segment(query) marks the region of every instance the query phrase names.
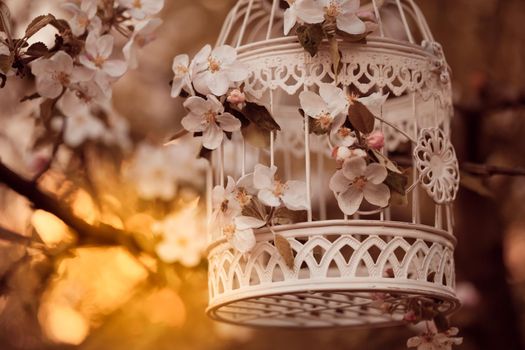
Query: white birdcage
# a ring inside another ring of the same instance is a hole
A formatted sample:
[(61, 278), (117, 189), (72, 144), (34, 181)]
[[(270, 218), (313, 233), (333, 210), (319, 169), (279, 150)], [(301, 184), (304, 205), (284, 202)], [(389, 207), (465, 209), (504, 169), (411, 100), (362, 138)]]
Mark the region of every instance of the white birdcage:
[(448, 67), (439, 44), (435, 42), (420, 9), (412, 0), (378, 0), (362, 3), (361, 8), (375, 13), (378, 28), (365, 42), (354, 43), (339, 40), (342, 67), (336, 80), (348, 89), (365, 96), (377, 91), (390, 94), (380, 113), (375, 127), (385, 134), (386, 143), (382, 153), (388, 156), (406, 154), (412, 183), (408, 190), (408, 204), (377, 209), (363, 208), (350, 218), (340, 211), (328, 185), (333, 168), (330, 163), (330, 150), (326, 136), (310, 135), (308, 124), (299, 112), (299, 92), (317, 90), (320, 83), (332, 83), (335, 79), (328, 43), (323, 43), (317, 55), (313, 58), (299, 45), (296, 35), (283, 36), (283, 4), (278, 0), (239, 0), (225, 21), (217, 45), (227, 44), (237, 48), (239, 59), (249, 67), (250, 75), (245, 82), (244, 90), (265, 105), (283, 130), (271, 135), (269, 150), (259, 150), (244, 142), (240, 135), (234, 134), (231, 140), (212, 154), (213, 171), (209, 175), (208, 188), (224, 183), (226, 176), (238, 177), (252, 171), (254, 162), (278, 165), (283, 178), (304, 180), (310, 208), (304, 222), (278, 226), (272, 229), (289, 241), (294, 253), (294, 268), (288, 267), (272, 242), (275, 236), (268, 228), (256, 231), (257, 246), (248, 256), (235, 251), (218, 231), (212, 235), (208, 252), (210, 301), (208, 312), (213, 319), (242, 325), (296, 327), (379, 326), (402, 323), (405, 310), (399, 308), (392, 312), (385, 312), (385, 306), (415, 297), (433, 303), (440, 312), (448, 315), (460, 306), (455, 293), (454, 247), (452, 203), (456, 196), (459, 175), (455, 153), (450, 143), (450, 120), (453, 112)]

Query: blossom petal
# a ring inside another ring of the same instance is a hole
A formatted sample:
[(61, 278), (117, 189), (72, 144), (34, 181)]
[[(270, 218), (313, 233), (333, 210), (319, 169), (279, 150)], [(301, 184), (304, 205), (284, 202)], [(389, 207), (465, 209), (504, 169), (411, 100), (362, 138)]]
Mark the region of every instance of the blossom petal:
[(360, 157), (354, 157), (347, 159), (343, 164), (342, 170), (345, 177), (352, 180), (356, 178), (356, 177), (363, 176), (365, 172), (366, 168), (366, 163), (364, 159)]
[(258, 194), (258, 198), (264, 205), (272, 207), (278, 207), (281, 205), (281, 201), (279, 197), (275, 195), (273, 191), (269, 189), (261, 189)]
[(266, 225), (266, 221), (258, 219), (253, 217), (247, 216), (239, 216), (234, 219), (235, 224), (237, 228), (237, 229), (242, 230), (258, 228), (262, 227)]
[(412, 337), (407, 340), (407, 347), (409, 348), (413, 347), (417, 347), (421, 345), (423, 341), (422, 342), (422, 337), (418, 336), (414, 336), (416, 337)]
[(206, 71), (199, 73), (193, 78), (193, 84), (196, 91), (204, 95), (207, 95), (211, 93), (211, 91), (209, 85), (209, 81), (211, 74), (210, 72)]
[(220, 126), (223, 130), (228, 132), (232, 132), (240, 130), (241, 126), (241, 123), (239, 119), (235, 118), (232, 114), (228, 113), (223, 113), (225, 114), (219, 115), (216, 119)]
[(354, 13), (358, 11), (360, 6), (360, 0), (345, 0), (347, 1), (343, 1), (341, 8), (342, 12), (345, 13)]
[(217, 148), (221, 145), (223, 138), (223, 132), (220, 128), (216, 123), (212, 122), (208, 126), (204, 132), (203, 137), (203, 146), (209, 150), (213, 150)]
[(388, 175), (388, 173), (386, 167), (382, 165), (377, 163), (373, 163), (373, 164), (368, 165), (364, 173), (364, 175), (367, 179), (369, 181), (373, 183), (374, 184), (378, 184), (383, 183)]
[(222, 65), (226, 64), (227, 65), (231, 64), (235, 61), (237, 57), (237, 53), (236, 49), (231, 46), (227, 45), (223, 45), (218, 47), (217, 47), (212, 51), (211, 56), (217, 59)]
[(187, 99), (183, 104), (184, 107), (192, 113), (199, 115), (202, 115), (208, 111), (206, 100), (198, 96), (192, 96)]
[(360, 19), (353, 13), (347, 14), (337, 17), (337, 28), (340, 30), (345, 32), (349, 34), (356, 35), (363, 34), (366, 30), (366, 26), (364, 22)]
[(73, 69), (70, 80), (71, 80), (71, 83), (84, 82), (91, 80), (94, 76), (96, 72), (87, 68), (78, 66)]
[(67, 73), (71, 73), (73, 69), (73, 61), (72, 57), (63, 51), (58, 51), (52, 58), (52, 60), (57, 63), (56, 64), (58, 69), (57, 70)]
[(320, 84), (319, 93), (322, 98), (326, 103), (328, 105), (329, 111), (333, 116), (337, 116), (339, 114), (344, 112), (348, 107), (348, 101), (343, 90), (333, 85), (333, 84), (324, 83)]
[(297, 21), (297, 15), (296, 11), (295, 6), (292, 5), (291, 7), (285, 10), (284, 15), (284, 35), (288, 35), (291, 30), (295, 25)]
[(109, 60), (104, 63), (103, 68), (105, 73), (112, 77), (119, 77), (123, 75), (126, 71), (127, 69), (127, 65), (125, 61), (121, 60)]
[(230, 81), (235, 82), (239, 82), (244, 80), (248, 78), (249, 74), (249, 71), (244, 63), (238, 62), (232, 65), (226, 69), (225, 68), (225, 72)]
[(53, 79), (37, 79), (36, 83), (36, 87), (39, 94), (44, 97), (52, 99), (56, 98), (61, 94), (63, 90), (63, 86), (57, 81)]
[(211, 92), (212, 93), (217, 96), (221, 96), (227, 93), (230, 83), (227, 74), (223, 71), (218, 72), (209, 74), (207, 77), (208, 82), (208, 87)]
[(288, 181), (286, 184), (286, 188), (281, 198), (284, 204), (288, 209), (293, 210), (306, 210), (310, 207), (306, 195), (306, 183), (301, 181)]
[(106, 58), (110, 57), (111, 54), (113, 50), (114, 42), (114, 38), (111, 34), (107, 34), (99, 37), (96, 44), (97, 48), (97, 52), (101, 57)]
[(318, 23), (322, 23), (325, 19), (323, 6), (322, 2), (313, 0), (305, 0), (296, 2), (296, 6), (297, 16), (305, 22), (311, 24)]
[(344, 192), (337, 196), (338, 205), (345, 215), (353, 215), (359, 208), (362, 202), (363, 198), (363, 192), (356, 187), (352, 185), (348, 190)]
[(207, 126), (203, 123), (203, 119), (202, 115), (196, 114), (192, 112), (185, 116), (181, 121), (182, 126), (188, 131), (193, 132), (201, 132), (205, 130)]
[(174, 58), (172, 66), (172, 69), (175, 75), (177, 75), (179, 66), (180, 67), (183, 67), (188, 68), (189, 66), (190, 60), (188, 55), (186, 54), (180, 54), (182, 55), (178, 55)]
[(274, 166), (270, 168), (260, 164), (257, 164), (254, 169), (253, 180), (254, 187), (257, 189), (269, 189), (273, 187), (274, 179), (277, 168)]
[(327, 105), (324, 100), (320, 96), (313, 92), (309, 91), (303, 91), (299, 96), (301, 107), (304, 111), (306, 115), (314, 118), (327, 111)]
[(340, 193), (346, 191), (349, 187), (351, 183), (351, 181), (347, 179), (344, 175), (342, 170), (337, 170), (331, 178), (329, 184), (329, 189), (336, 193)]
[(212, 51), (211, 45), (207, 44), (195, 55), (194, 60), (195, 64), (199, 64), (206, 63)]
[(374, 184), (368, 181), (363, 188), (364, 198), (370, 203), (377, 206), (381, 207), (385, 207), (388, 205), (390, 198), (390, 189), (384, 184)]
[(248, 229), (244, 230), (240, 230), (236, 231), (230, 241), (230, 242), (235, 249), (244, 254), (249, 252), (256, 246), (256, 241), (254, 233), (252, 229)]

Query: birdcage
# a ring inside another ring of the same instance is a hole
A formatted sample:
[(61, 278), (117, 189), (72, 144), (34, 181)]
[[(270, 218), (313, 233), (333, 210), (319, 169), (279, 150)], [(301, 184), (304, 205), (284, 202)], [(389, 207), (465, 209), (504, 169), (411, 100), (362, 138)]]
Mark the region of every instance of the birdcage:
[[(363, 41), (353, 42), (338, 38), (342, 64), (335, 74), (328, 41), (323, 43), (314, 58), (303, 49), (295, 35), (283, 36), (283, 14), (286, 4), (278, 0), (239, 0), (227, 17), (216, 45), (228, 44), (237, 48), (239, 59), (249, 67), (250, 76), (244, 83), (245, 91), (266, 106), (283, 130), (271, 133), (268, 149), (261, 150), (251, 146), (236, 134), (212, 155), (213, 170), (209, 175), (209, 189), (224, 182), (226, 176), (238, 177), (251, 171), (255, 162), (277, 165), (284, 179), (302, 179), (306, 182), (305, 191), (310, 206), (303, 221), (256, 231), (256, 248), (248, 255), (235, 251), (218, 231), (212, 235), (208, 251), (209, 269), (209, 315), (217, 320), (241, 325), (287, 327), (387, 326), (404, 322), (405, 309), (388, 307), (413, 299), (431, 303), (443, 314), (450, 314), (460, 306), (455, 291), (453, 216), (452, 207), (458, 188), (459, 172), (455, 153), (450, 141), (450, 121), (453, 113), (449, 70), (441, 46), (435, 41), (419, 8), (412, 0), (361, 1), (361, 10), (373, 12), (377, 20), (377, 29)], [(386, 142), (381, 154), (398, 160), (410, 169), (406, 202), (381, 208), (362, 207), (353, 215), (345, 215), (338, 207), (328, 183), (333, 169), (328, 137), (309, 133), (309, 124), (298, 111), (299, 95), (302, 91), (317, 91), (320, 84), (335, 82), (364, 97), (378, 91), (389, 96), (380, 110), (375, 128), (383, 132)], [(272, 242), (275, 231), (288, 240), (293, 251), (293, 267), (288, 266)]]

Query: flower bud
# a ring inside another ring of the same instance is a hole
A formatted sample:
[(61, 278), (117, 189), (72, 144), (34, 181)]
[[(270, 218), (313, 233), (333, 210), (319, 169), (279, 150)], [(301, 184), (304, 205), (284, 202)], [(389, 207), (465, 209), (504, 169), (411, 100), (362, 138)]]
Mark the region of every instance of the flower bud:
[(246, 97), (244, 93), (238, 89), (234, 89), (228, 94), (227, 101), (232, 104), (234, 105), (241, 106), (246, 102)]
[(373, 148), (371, 149), (379, 150), (384, 147), (384, 136), (382, 132), (378, 131), (374, 131), (366, 139), (368, 147)]

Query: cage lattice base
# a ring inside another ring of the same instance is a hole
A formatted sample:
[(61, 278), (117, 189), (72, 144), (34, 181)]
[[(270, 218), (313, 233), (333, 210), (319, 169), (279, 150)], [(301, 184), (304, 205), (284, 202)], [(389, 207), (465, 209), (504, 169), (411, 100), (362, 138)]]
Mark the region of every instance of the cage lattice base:
[(425, 226), (402, 223), (356, 220), (352, 221), (330, 221), (281, 226), (273, 229), (290, 241), (295, 256), (294, 269), (289, 269), (272, 244), (273, 234), (264, 230), (257, 233), (258, 244), (253, 252), (246, 257), (233, 250), (226, 241), (219, 240), (209, 247), (209, 273), (210, 305), (207, 311), (212, 318), (226, 322), (251, 326), (296, 327), (370, 327), (389, 326), (403, 322), (404, 308), (398, 308), (393, 313), (385, 312), (385, 304), (392, 304), (411, 298), (421, 298), (430, 300), (437, 304), (440, 312), (451, 313), (460, 306), (454, 292), (455, 281), (453, 255), (455, 240), (449, 233)]

